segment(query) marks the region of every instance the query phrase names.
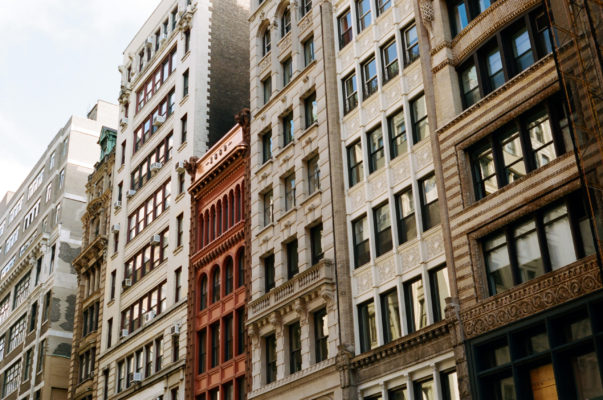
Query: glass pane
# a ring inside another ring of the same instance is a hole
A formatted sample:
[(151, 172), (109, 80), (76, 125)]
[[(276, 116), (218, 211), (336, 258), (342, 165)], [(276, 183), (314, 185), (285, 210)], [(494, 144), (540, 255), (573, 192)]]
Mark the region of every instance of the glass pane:
[(472, 65), (465, 69), (461, 73), (461, 81), (466, 104), (467, 107), (477, 102), (480, 98), (476, 67)]
[(460, 32), (462, 29), (468, 25), (468, 19), (467, 10), (464, 2), (462, 1), (455, 6), (453, 11), (454, 15), (454, 20), (456, 31), (456, 33)]
[(448, 373), (444, 373), (442, 377), (442, 382), (444, 398), (447, 400), (460, 400), (460, 395), (458, 385), (457, 375), (456, 371)]
[(479, 148), (474, 157), (474, 167), (476, 175), (476, 197), (479, 199), (495, 192), (498, 188), (492, 148), (488, 145), (481, 150)]
[(556, 269), (565, 266), (577, 260), (573, 242), (568, 213), (565, 205), (561, 205), (545, 213), (543, 220), (545, 227), (546, 240), (551, 262), (552, 269)]
[(514, 284), (507, 246), (505, 234), (500, 234), (485, 241), (484, 245), (485, 259), (489, 277), (491, 294), (499, 293), (514, 286)]
[(409, 285), (409, 291), (408, 295), (411, 308), (411, 312), (409, 316), (412, 320), (410, 321), (414, 328), (414, 330), (419, 330), (427, 325), (427, 317), (426, 313), (425, 302), (424, 289), (422, 280), (417, 280)]
[(401, 111), (389, 119), (389, 131), (392, 143), (391, 154), (392, 159), (402, 153), (407, 152), (407, 141), (406, 134), (405, 121), (403, 111)]
[(431, 379), (423, 382), (415, 383), (415, 398), (422, 400), (435, 400), (434, 383)]
[(487, 55), (487, 64), (488, 74), (490, 81), (491, 90), (494, 90), (499, 87), (504, 83), (504, 74), (500, 52), (497, 47)]
[(435, 176), (431, 176), (433, 177), (428, 178), (423, 181), (423, 191), (425, 204), (428, 204), (438, 199), (437, 189), (436, 187)]
[(519, 132), (514, 129), (504, 135), (501, 143), (502, 147), (503, 162), (505, 167), (505, 174), (508, 184), (526, 175), (526, 170), (523, 161), (523, 154), (519, 137)]
[(390, 227), (390, 222), (389, 209), (388, 204), (386, 204), (375, 210), (375, 221), (377, 232), (380, 232)]
[(480, 13), (486, 10), (491, 5), (491, 1), (489, 0), (478, 0), (479, 11)]
[(541, 255), (536, 230), (535, 222), (531, 220), (515, 228), (513, 234), (515, 241), (519, 273), (521, 282), (525, 282), (544, 274), (544, 266)]
[(580, 400), (599, 399), (603, 398), (603, 387), (601, 380), (596, 353), (592, 352), (574, 358), (571, 360), (573, 375), (577, 393), (576, 399)]
[(355, 242), (358, 243), (362, 242), (363, 240), (368, 239), (367, 221), (366, 217), (365, 217), (360, 220), (354, 222), (354, 234)]
[(512, 36), (512, 46), (514, 57), (516, 61), (516, 65), (519, 73), (524, 70), (524, 69), (533, 64), (534, 61), (529, 35), (526, 28), (522, 28)]
[(397, 294), (395, 290), (383, 296), (383, 305), (386, 316), (384, 323), (384, 328), (386, 331), (386, 342), (397, 339), (401, 337), (401, 329), (399, 309)]
[(408, 393), (408, 391), (406, 387), (398, 387), (400, 388), (396, 388), (388, 390), (388, 399), (391, 400), (409, 400)]
[(414, 204), (412, 196), (412, 191), (408, 191), (403, 193), (399, 196), (399, 208), (402, 218), (406, 217), (414, 213)]
[(435, 282), (434, 282), (437, 286), (431, 289), (436, 291), (437, 297), (436, 299), (438, 303), (439, 312), (440, 314), (438, 320), (444, 319), (444, 313), (446, 305), (445, 299), (450, 296), (449, 283), (449, 279), (447, 267), (439, 269), (435, 273)]
[(532, 121), (528, 123), (528, 129), (532, 148), (534, 151), (534, 155), (537, 169), (547, 164), (552, 160), (556, 158), (556, 154), (553, 143), (553, 138), (550, 124), (548, 114), (543, 110), (534, 117)]

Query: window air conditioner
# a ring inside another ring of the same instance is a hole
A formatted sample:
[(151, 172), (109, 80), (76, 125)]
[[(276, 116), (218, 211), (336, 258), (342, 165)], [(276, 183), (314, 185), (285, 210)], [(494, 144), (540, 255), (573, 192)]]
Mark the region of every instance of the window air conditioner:
[(161, 235), (157, 234), (155, 234), (151, 237), (150, 242), (150, 244), (153, 245), (159, 245), (161, 241)]
[(132, 382), (137, 383), (141, 382), (142, 380), (142, 373), (138, 372), (134, 372), (132, 375)]
[(127, 337), (129, 333), (128, 329), (122, 329), (121, 332), (121, 337)]
[(180, 333), (180, 325), (178, 324), (174, 324), (171, 328), (171, 335), (179, 335)]
[(151, 172), (157, 173), (162, 167), (164, 165), (160, 162), (153, 162), (155, 163), (151, 163), (150, 168)]
[(114, 208), (121, 208), (122, 204), (120, 200), (118, 200), (114, 202)]
[(184, 172), (185, 170), (184, 165), (184, 161), (179, 161), (175, 164), (175, 168), (177, 172)]
[(156, 314), (155, 315), (155, 311), (150, 311), (145, 314), (144, 321), (146, 323), (148, 323), (155, 318)]
[(152, 120), (153, 126), (159, 127), (165, 122), (166, 118), (165, 115), (158, 114), (153, 117), (153, 122)]
[(136, 190), (135, 189), (131, 189), (127, 191), (127, 197), (130, 198), (136, 194)]
[(112, 225), (112, 232), (114, 232), (115, 233), (120, 231), (120, 225), (119, 223)]
[(130, 287), (132, 286), (132, 282), (131, 278), (127, 278), (122, 281), (122, 287)]

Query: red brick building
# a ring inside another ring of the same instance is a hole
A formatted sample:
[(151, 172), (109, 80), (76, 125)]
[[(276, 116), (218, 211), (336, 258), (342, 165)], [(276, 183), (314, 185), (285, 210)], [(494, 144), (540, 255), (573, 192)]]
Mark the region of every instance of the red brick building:
[(245, 399), (246, 350), (245, 345), (245, 306), (246, 300), (245, 277), (245, 227), (244, 186), (248, 147), (242, 125), (236, 125), (200, 159), (190, 164), (187, 169), (192, 176), (190, 189), (192, 213), (191, 227), (189, 279), (187, 378), (187, 399), (218, 400)]

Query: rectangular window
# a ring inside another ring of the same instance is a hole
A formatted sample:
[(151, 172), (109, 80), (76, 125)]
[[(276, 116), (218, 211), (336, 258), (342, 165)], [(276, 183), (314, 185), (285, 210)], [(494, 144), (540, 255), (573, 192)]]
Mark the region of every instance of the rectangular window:
[(179, 247), (183, 245), (183, 214), (181, 214), (177, 216), (177, 239), (176, 243), (177, 247)]
[(287, 273), (288, 279), (292, 279), (299, 271), (298, 258), (298, 243), (296, 239), (286, 244), (287, 268)]
[[(394, 38), (384, 46), (381, 49), (383, 64), (383, 84), (384, 84), (399, 74), (399, 69), (396, 42)], [(389, 8), (389, 0), (387, 2)]]
[(14, 363), (4, 372), (4, 378), (2, 388), (2, 398), (6, 397), (17, 390), (19, 385), (19, 377), (21, 366), (21, 361), (20, 359)]
[(377, 12), (378, 17), (380, 15), (388, 9), (390, 8), (391, 2), (390, 0), (376, 0)]
[(110, 348), (112, 345), (112, 340), (113, 322), (113, 318), (109, 318), (107, 322), (107, 348)]
[(156, 373), (160, 371), (162, 367), (163, 350), (162, 343), (163, 338), (161, 337), (156, 339), (155, 340), (155, 345), (154, 349), (155, 357), (155, 371)]
[(398, 220), (398, 227), (399, 245), (415, 238), (417, 233), (416, 228), (415, 214), (414, 201), (412, 193), (412, 189), (409, 188), (396, 196), (396, 208)]
[(358, 315), (360, 332), (360, 342), (361, 352), (365, 352), (377, 347), (378, 343), (376, 323), (375, 306), (373, 300), (366, 301), (368, 302), (363, 303), (358, 306)]
[(467, 108), (476, 103), (481, 97), (480, 90), (478, 82), (476, 66), (473, 62), (469, 62), (460, 72), (460, 78), (462, 91), (463, 101), (464, 108)]
[(181, 119), (181, 143), (185, 143), (187, 140), (187, 114), (185, 114)]
[(365, 215), (352, 222), (352, 229), (354, 249), (355, 267), (359, 267), (369, 262), (370, 260), (370, 245), (369, 238), (368, 221), (366, 215)]
[(311, 11), (312, 7), (312, 0), (301, 0), (300, 9), (300, 13), (301, 17), (303, 17)]
[(295, 177), (294, 173), (284, 178), (283, 183), (284, 183), (285, 205), (285, 211), (290, 210), (295, 207), (296, 203)]
[(318, 363), (328, 359), (328, 339), (329, 333), (328, 320), (328, 316), (325, 308), (316, 311), (313, 315), (314, 328), (315, 348), (315, 359), (316, 363)]
[(299, 321), (288, 326), (289, 340), (289, 372), (292, 374), (301, 370), (302, 366), (301, 345), (301, 330)]
[(351, 12), (349, 8), (342, 15), (338, 17), (338, 21), (339, 39), (340, 49), (344, 48), (347, 44), (351, 42), (353, 38), (352, 21)]
[(13, 310), (24, 301), (27, 297), (29, 293), (30, 281), (30, 273), (27, 273), (15, 286), (14, 290), (13, 301)]
[(424, 95), (421, 95), (410, 102), (411, 112), (413, 131), (413, 140), (414, 144), (416, 144), (427, 137), (429, 134), (429, 126), (428, 124), (426, 107)]
[(283, 147), (287, 146), (290, 143), (294, 140), (294, 128), (293, 113), (292, 111), (283, 117), (282, 116), (283, 136)]
[(405, 66), (409, 65), (419, 58), (419, 47), (417, 31), (416, 25), (413, 23), (412, 25), (404, 29), (402, 37), (403, 37), (404, 56)]
[(116, 282), (116, 270), (115, 270), (111, 272), (111, 279), (110, 296), (110, 300), (112, 300), (115, 298)]
[(344, 102), (344, 114), (346, 114), (357, 107), (358, 101), (357, 85), (356, 80), (356, 75), (353, 73), (344, 78), (342, 84), (343, 88)]
[(425, 294), (422, 280), (419, 278), (404, 284), (405, 299), (406, 305), (406, 319), (408, 327), (408, 332), (412, 333), (427, 326), (427, 316)]
[(264, 226), (267, 226), (273, 223), (273, 194), (272, 189), (263, 195), (262, 204), (263, 202), (263, 218)]
[(375, 236), (377, 256), (378, 257), (388, 252), (393, 248), (389, 204), (385, 203), (373, 209), (373, 213), (375, 228)]
[(315, 226), (310, 229), (311, 254), (311, 261), (313, 266), (323, 259), (324, 255), (321, 242), (322, 240), (322, 230), (323, 228), (321, 224)]
[[(314, 48), (314, 44), (313, 37), (308, 38), (303, 44), (304, 54), (304, 66), (308, 66), (315, 59)], [(305, 0), (306, 2), (310, 2), (311, 4), (311, 0)]]
[(351, 145), (347, 148), (348, 162), (349, 186), (351, 187), (355, 185), (364, 179), (363, 161), (362, 146), (359, 140)]
[(320, 175), (319, 160), (318, 156), (314, 156), (307, 161), (308, 183), (308, 194), (312, 194), (320, 189)]
[(22, 343), (25, 337), (26, 329), (26, 315), (24, 314), (21, 318), (10, 327), (9, 332), (9, 336), (7, 350), (7, 354), (14, 350), (18, 345)]
[(190, 42), (191, 34), (190, 30), (186, 30), (184, 33), (184, 52), (185, 54), (189, 52), (190, 50)]
[(467, 5), (464, 0), (457, 0), (450, 3), (450, 10), (452, 34), (454, 36), (461, 32), (468, 24), (470, 20), (470, 16)]
[(312, 93), (311, 95), (304, 99), (305, 128), (307, 129), (312, 125), (317, 122), (317, 109), (316, 94)]
[(268, 293), (271, 289), (275, 287), (275, 274), (274, 257), (273, 253), (263, 258), (264, 270), (265, 288), (265, 292)]
[(180, 301), (181, 297), (182, 285), (182, 269), (180, 266), (175, 272), (175, 302), (176, 302)]
[(371, 9), (369, 0), (356, 0), (356, 12), (358, 20), (357, 19), (358, 25), (358, 31), (359, 33), (368, 27), (371, 23)]
[(44, 306), (42, 316), (42, 321), (44, 322), (48, 320), (50, 306), (51, 300), (51, 293), (50, 291), (46, 293), (44, 299)]
[(262, 163), (266, 163), (268, 160), (272, 159), (272, 134), (271, 130), (269, 130), (261, 136), (262, 146)]
[(189, 91), (189, 70), (187, 69), (183, 74), (183, 98), (187, 96)]
[(224, 318), (224, 361), (230, 360), (233, 356), (233, 318), (232, 314), (225, 317)]
[(263, 102), (263, 104), (267, 104), (271, 98), (272, 90), (271, 76), (268, 76), (267, 78), (262, 81)]
[(29, 349), (28, 349), (25, 356), (23, 369), (22, 380), (23, 382), (28, 381), (31, 377), (31, 370), (33, 354), (33, 347)]
[(293, 72), (292, 65), (292, 58), (288, 58), (282, 62), (283, 80), (283, 86), (287, 86), (291, 80)]
[(366, 99), (376, 92), (378, 90), (377, 67), (375, 58), (371, 57), (370, 59), (366, 61), (361, 65), (363, 86), (363, 99)]
[(385, 158), (383, 138), (382, 130), (380, 125), (371, 131), (367, 132), (367, 140), (369, 147), (369, 169), (370, 173), (374, 172), (385, 165)]
[(245, 325), (245, 312), (244, 308), (241, 308), (236, 311), (237, 323), (237, 355), (243, 354), (245, 350), (245, 336), (246, 332)]
[(431, 176), (424, 178), (419, 182), (421, 201), (421, 208), (423, 223), (423, 231), (426, 231), (440, 223), (439, 205), (438, 194), (436, 184), (435, 176), (431, 174)]
[(172, 338), (172, 362), (177, 362), (179, 359), (179, 342), (180, 340), (179, 335), (173, 335)]
[(270, 27), (267, 27), (262, 37), (262, 56), (266, 56), (271, 50), (271, 42)]
[(31, 308), (30, 315), (29, 332), (33, 331), (36, 328), (37, 324), (38, 302), (34, 302), (34, 303)]
[(38, 348), (38, 355), (36, 363), (37, 374), (41, 373), (44, 369), (45, 354), (46, 348), (46, 339), (44, 339), (39, 343)]
[(434, 310), (434, 322), (437, 322), (445, 318), (444, 312), (446, 305), (445, 299), (450, 296), (449, 281), (447, 266), (443, 266), (429, 271), (432, 302)]
[(405, 120), (403, 109), (388, 118), (388, 128), (390, 144), (390, 159), (394, 159), (399, 155), (407, 152), (408, 148), (408, 141), (406, 133)]
[(264, 337), (265, 348), (266, 376), (266, 384), (276, 381), (277, 370), (276, 341), (276, 336), (273, 334)]
[(197, 333), (197, 338), (198, 358), (197, 373), (200, 374), (206, 372), (206, 357), (207, 353), (206, 348), (207, 340), (206, 329), (204, 328)]
[(399, 306), (397, 292), (395, 288), (380, 295), (381, 305), (382, 319), (384, 338), (384, 343), (388, 343), (401, 337), (401, 326)]
[(185, 174), (186, 173), (182, 172), (178, 174), (178, 192), (179, 194), (184, 193), (186, 188), (185, 185)]

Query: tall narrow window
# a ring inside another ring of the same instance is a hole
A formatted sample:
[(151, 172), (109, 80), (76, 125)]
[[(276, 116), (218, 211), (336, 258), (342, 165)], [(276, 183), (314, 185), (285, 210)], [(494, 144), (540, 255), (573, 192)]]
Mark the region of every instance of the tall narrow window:
[(266, 77), (262, 82), (263, 100), (263, 104), (267, 104), (269, 101), (271, 97), (272, 91), (272, 87), (271, 76)]
[(476, 67), (474, 63), (470, 62), (466, 67), (461, 70), (460, 76), (462, 91), (464, 107), (466, 108), (476, 103), (481, 97), (479, 87)]
[(444, 313), (446, 304), (445, 299), (450, 296), (449, 282), (448, 271), (446, 265), (433, 270), (431, 270), (429, 274), (433, 308), (434, 308), (434, 321), (437, 322), (441, 320), (445, 317)]
[(190, 50), (190, 42), (191, 34), (190, 30), (186, 30), (184, 33), (184, 52), (185, 54), (189, 52)]
[(403, 110), (401, 110), (388, 118), (388, 128), (390, 144), (390, 159), (394, 159), (399, 155), (407, 152), (408, 146), (408, 141), (406, 132), (405, 119)]
[(212, 303), (214, 303), (220, 300), (220, 268), (216, 266), (213, 271), (212, 274)]
[(293, 173), (284, 178), (285, 210), (286, 212), (296, 206), (296, 195), (295, 178), (295, 174)]
[(391, 226), (391, 222), (389, 208), (389, 204), (385, 203), (373, 210), (375, 229), (375, 236), (377, 256), (384, 254), (392, 249), (393, 245), (392, 241)]
[(376, 92), (378, 88), (377, 70), (376, 61), (374, 57), (372, 57), (361, 65), (363, 85), (363, 99), (366, 99)]
[[(313, 37), (308, 38), (303, 44), (304, 52), (304, 66), (308, 66), (315, 58)], [(311, 0), (304, 0), (306, 1), (310, 1), (311, 3)]]
[(470, 15), (464, 0), (457, 0), (452, 2), (450, 6), (451, 23), (453, 32), (453, 36), (458, 34), (460, 32), (467, 26), (470, 19)]
[(370, 260), (370, 247), (368, 225), (368, 223), (366, 215), (352, 222), (352, 229), (354, 249), (355, 267), (359, 267), (369, 262)]
[(319, 160), (318, 156), (314, 156), (307, 161), (308, 183), (308, 194), (311, 194), (315, 192), (320, 189), (320, 175)]
[(412, 193), (412, 189), (408, 189), (396, 196), (396, 205), (398, 220), (398, 227), (399, 245), (413, 239), (416, 237), (416, 228), (415, 215), (414, 202)]
[(371, 9), (369, 0), (356, 0), (356, 8), (358, 21), (358, 31), (359, 33), (368, 27), (371, 23)]
[(200, 310), (204, 310), (207, 306), (207, 275), (204, 274), (201, 279), (200, 288)]
[(384, 342), (388, 343), (401, 337), (401, 328), (399, 306), (397, 292), (396, 288), (388, 292), (381, 295), (381, 305), (382, 319), (384, 338)]
[(312, 0), (301, 0), (300, 9), (300, 16), (303, 17), (312, 10)]
[(293, 72), (292, 59), (288, 58), (282, 62), (283, 80), (283, 86), (287, 86), (291, 80)]
[(273, 221), (273, 194), (272, 189), (263, 195), (262, 204), (263, 202), (263, 220), (264, 226), (270, 225)]
[(352, 22), (351, 12), (348, 8), (342, 15), (338, 17), (338, 21), (339, 39), (340, 49), (341, 49), (351, 42), (353, 37)]
[(224, 317), (224, 351), (223, 350), (224, 356), (224, 361), (230, 360), (233, 356), (233, 318), (232, 314)]
[(378, 346), (376, 323), (375, 306), (373, 300), (370, 300), (358, 306), (358, 315), (360, 331), (360, 338), (361, 352), (365, 352)]
[(421, 96), (411, 101), (410, 105), (411, 109), (412, 122), (413, 128), (413, 140), (415, 144), (426, 138), (429, 134), (429, 126), (428, 124), (426, 107), (424, 95)]
[(362, 148), (361, 142), (358, 141), (351, 145), (347, 149), (348, 159), (348, 163), (349, 185), (351, 187), (355, 185), (364, 179), (363, 161)]
[(218, 366), (220, 356), (219, 352), (220, 346), (220, 322), (218, 321), (210, 326), (211, 334), (211, 353), (210, 357), (211, 361), (211, 368)]
[(298, 243), (296, 239), (286, 244), (287, 266), (287, 271), (288, 279), (292, 278), (299, 272), (298, 259)]
[(233, 289), (234, 279), (233, 261), (231, 257), (227, 257), (224, 268), (225, 270), (224, 294), (227, 295), (231, 293), (232, 293)]
[(320, 224), (315, 226), (310, 229), (311, 253), (311, 261), (312, 265), (317, 264), (324, 256), (322, 249), (322, 224)]
[(183, 214), (179, 214), (177, 217), (177, 247), (179, 247), (183, 245)]
[(183, 97), (185, 97), (188, 95), (189, 89), (189, 70), (187, 69), (183, 74)]
[(387, 82), (399, 74), (399, 67), (398, 63), (396, 41), (392, 40), (385, 45), (381, 49), (383, 64), (383, 70), (384, 74), (383, 79), (383, 83)]
[(344, 78), (342, 85), (343, 85), (344, 105), (344, 113), (346, 114), (357, 107), (358, 101), (357, 85), (356, 80), (356, 75), (353, 73)]
[(270, 27), (267, 27), (262, 36), (262, 56), (264, 56), (268, 54), (271, 50), (271, 44)]
[(181, 143), (185, 143), (187, 140), (187, 133), (188, 129), (187, 124), (187, 114), (185, 114), (181, 119)]
[(268, 131), (262, 135), (261, 139), (262, 143), (262, 162), (264, 163), (271, 159), (272, 157), (272, 133), (270, 129), (269, 131)]
[(391, 4), (391, 0), (376, 0), (377, 12), (378, 17), (380, 15), (388, 9), (390, 8)]
[(367, 140), (369, 147), (369, 169), (370, 173), (374, 172), (385, 165), (385, 157), (383, 140), (383, 136), (380, 124), (378, 127), (367, 133)]
[(407, 323), (409, 334), (427, 326), (427, 319), (426, 302), (423, 284), (422, 280), (419, 278), (413, 281), (408, 282), (404, 285), (405, 295)]
[(207, 342), (207, 338), (206, 329), (204, 328), (197, 333), (198, 358), (197, 373), (200, 374), (206, 372), (206, 364), (207, 352), (206, 348)]
[(304, 100), (305, 127), (308, 128), (317, 122), (317, 108), (316, 95), (317, 94), (313, 93)]
[(281, 37), (285, 36), (290, 32), (291, 28), (291, 14), (288, 7), (286, 7), (283, 13), (281, 20)]
[(299, 321), (288, 326), (289, 336), (289, 369), (291, 374), (300, 371), (302, 367), (301, 344), (301, 330)]
[(265, 291), (267, 294), (271, 289), (275, 287), (275, 274), (274, 257), (273, 253), (263, 258), (264, 269)]
[(266, 373), (266, 383), (270, 383), (275, 381), (277, 372), (276, 340), (276, 336), (273, 334), (265, 337), (264, 341), (265, 343), (265, 351)]
[(421, 197), (421, 208), (423, 220), (423, 232), (439, 224), (440, 223), (439, 204), (435, 176), (432, 175), (426, 178), (425, 178), (420, 181)]
[(326, 360), (328, 357), (328, 339), (329, 333), (328, 320), (328, 316), (325, 308), (316, 311), (313, 315), (314, 328), (315, 350), (315, 359), (316, 363)]
[(245, 252), (244, 248), (241, 248), (238, 253), (237, 264), (237, 287), (240, 287), (244, 285), (245, 281)]
[(180, 301), (182, 286), (182, 269), (180, 266), (175, 272), (174, 281), (175, 279), (174, 287), (175, 285), (175, 300), (173, 301), (177, 302)]
[(416, 25), (414, 24), (404, 29), (403, 33), (404, 55), (405, 66), (409, 65), (419, 58), (419, 47), (417, 31)]
[(245, 350), (245, 312), (244, 308), (240, 308), (236, 311), (237, 321), (237, 355), (242, 354)]
[(294, 128), (293, 113), (292, 111), (282, 117), (283, 135), (283, 147), (287, 146), (290, 143), (294, 140)]

